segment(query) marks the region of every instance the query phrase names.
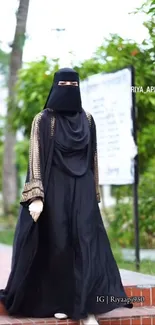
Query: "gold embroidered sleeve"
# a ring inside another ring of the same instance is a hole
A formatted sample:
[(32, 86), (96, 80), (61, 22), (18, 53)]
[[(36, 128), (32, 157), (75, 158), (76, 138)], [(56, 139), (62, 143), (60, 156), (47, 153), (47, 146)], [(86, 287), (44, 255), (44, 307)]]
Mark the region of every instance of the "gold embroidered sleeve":
[(39, 129), (42, 113), (42, 112), (38, 114), (37, 114), (34, 119), (32, 123), (30, 140), (29, 153), (29, 168), (28, 179), (25, 184), (22, 194), (21, 203), (27, 202), (28, 201), (36, 197), (40, 197), (43, 201), (44, 199), (44, 192), (41, 173), (40, 151), (40, 134)]

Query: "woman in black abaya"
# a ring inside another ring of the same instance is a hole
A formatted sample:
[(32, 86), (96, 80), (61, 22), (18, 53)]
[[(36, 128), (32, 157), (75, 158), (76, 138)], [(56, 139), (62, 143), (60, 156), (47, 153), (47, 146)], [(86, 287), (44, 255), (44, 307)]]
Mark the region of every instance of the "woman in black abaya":
[[(98, 205), (100, 199), (98, 181), (98, 174), (96, 129), (93, 117), (82, 109), (78, 75), (73, 69), (61, 69), (55, 74), (53, 86), (43, 111), (35, 116), (32, 124), (30, 144), (29, 167), (21, 201), (21, 210), (16, 229), (13, 248), (12, 267), (6, 288), (0, 291), (0, 298), (9, 314), (31, 317), (46, 317), (69, 318), (77, 320), (83, 319), (84, 324), (98, 324), (94, 315), (109, 311), (122, 306), (133, 307), (127, 301), (117, 265), (113, 256), (108, 238), (103, 224)], [(118, 302), (116, 298), (123, 298)]]

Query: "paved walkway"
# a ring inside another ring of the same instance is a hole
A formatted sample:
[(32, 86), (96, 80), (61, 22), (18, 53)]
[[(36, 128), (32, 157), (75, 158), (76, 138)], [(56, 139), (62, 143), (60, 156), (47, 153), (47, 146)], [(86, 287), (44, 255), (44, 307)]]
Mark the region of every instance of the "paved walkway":
[[(155, 249), (140, 249), (140, 258), (141, 262), (143, 260), (155, 261)], [(122, 253), (124, 260), (129, 261), (134, 261), (135, 259), (135, 250), (133, 249), (124, 248), (123, 250), (122, 248)]]
[[(120, 270), (122, 280), (123, 284), (124, 285), (128, 286), (132, 285), (145, 286), (155, 286), (155, 276), (147, 275), (136, 272), (134, 272), (126, 270)], [(7, 282), (8, 277), (10, 270), (11, 264), (12, 248), (13, 247), (1, 244), (0, 245), (0, 288), (4, 288)]]
[(12, 247), (5, 245), (0, 244), (0, 289), (4, 288), (7, 282), (7, 281), (11, 266), (11, 259), (12, 251)]

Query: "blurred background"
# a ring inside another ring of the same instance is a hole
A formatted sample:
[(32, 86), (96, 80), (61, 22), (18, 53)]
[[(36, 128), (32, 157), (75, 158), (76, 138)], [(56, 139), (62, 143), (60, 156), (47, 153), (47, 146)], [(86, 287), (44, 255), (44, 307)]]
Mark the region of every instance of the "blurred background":
[[(154, 87), (152, 91), (145, 92), (139, 90), (136, 94), (136, 104), (138, 127), (139, 177), (139, 218), (141, 261), (141, 272), (155, 275), (155, 159), (155, 0), (144, 1), (144, 0), (93, 1), (49, 0), (5, 0), (0, 6), (0, 171), (0, 244), (12, 245), (15, 226), (18, 216), (20, 195), (24, 184), (28, 161), (28, 154), (30, 130), (33, 117), (42, 110), (52, 83), (54, 72), (60, 67), (72, 67), (79, 72), (81, 80), (101, 72), (111, 72), (116, 69), (123, 68), (128, 65), (134, 65), (136, 73), (136, 86), (144, 90), (148, 87)], [(115, 257), (119, 266), (124, 269), (135, 270), (134, 257), (134, 232), (132, 186), (123, 185), (105, 188), (103, 202), (101, 209), (102, 214), (109, 236)]]

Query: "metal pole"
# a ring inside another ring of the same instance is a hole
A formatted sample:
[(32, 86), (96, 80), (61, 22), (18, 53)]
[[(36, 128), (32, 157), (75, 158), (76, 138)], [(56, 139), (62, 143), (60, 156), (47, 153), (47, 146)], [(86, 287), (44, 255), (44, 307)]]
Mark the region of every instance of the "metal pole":
[[(140, 254), (139, 235), (139, 220), (138, 201), (138, 154), (134, 159), (134, 175), (133, 194), (133, 205), (134, 215), (135, 235), (135, 254), (136, 270), (139, 271), (140, 269)], [(136, 145), (137, 143), (137, 136), (136, 117), (136, 99), (134, 91), (132, 91), (132, 101), (133, 105), (132, 110), (133, 132), (133, 135), (134, 139)], [(135, 86), (135, 70), (133, 66), (132, 69), (132, 86)]]

